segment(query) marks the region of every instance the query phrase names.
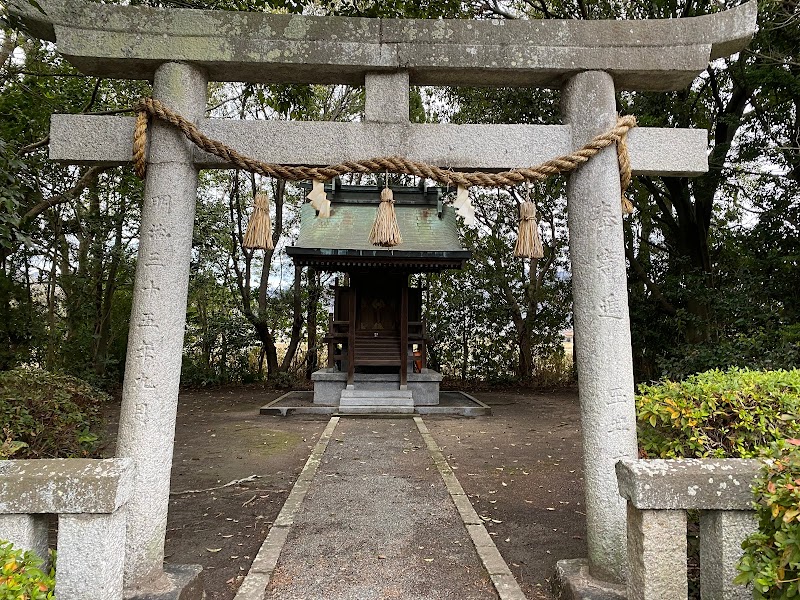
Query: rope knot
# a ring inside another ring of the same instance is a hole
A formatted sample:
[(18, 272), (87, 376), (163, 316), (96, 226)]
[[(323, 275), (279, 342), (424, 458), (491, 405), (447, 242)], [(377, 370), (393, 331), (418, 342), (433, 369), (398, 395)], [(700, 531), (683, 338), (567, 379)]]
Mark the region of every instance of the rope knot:
[(394, 204), (395, 200), (394, 201), (393, 193), (391, 189), (386, 186), (381, 192), (380, 197), (382, 202), (389, 202)]

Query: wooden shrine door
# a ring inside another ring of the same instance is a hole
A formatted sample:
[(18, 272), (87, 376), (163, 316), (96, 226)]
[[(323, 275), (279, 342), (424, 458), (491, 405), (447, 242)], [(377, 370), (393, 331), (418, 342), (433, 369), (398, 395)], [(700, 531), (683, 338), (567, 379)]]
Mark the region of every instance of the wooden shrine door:
[(355, 313), (355, 348), (354, 365), (364, 367), (390, 367), (394, 369), (400, 368), (403, 363), (402, 345), (404, 337), (403, 328), (407, 328), (407, 314), (403, 315), (404, 303), (404, 290), (407, 290), (407, 275), (377, 276), (365, 274), (353, 279), (356, 300)]

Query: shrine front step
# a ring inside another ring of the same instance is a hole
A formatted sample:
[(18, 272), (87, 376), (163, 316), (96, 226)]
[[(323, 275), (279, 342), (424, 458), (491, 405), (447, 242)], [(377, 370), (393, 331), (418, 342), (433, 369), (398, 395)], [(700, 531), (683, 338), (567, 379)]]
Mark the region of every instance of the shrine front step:
[(350, 390), (346, 389), (341, 392), (339, 407), (339, 414), (412, 414), (414, 410), (414, 402), (412, 392), (407, 390)]
[(370, 405), (353, 405), (351, 406), (340, 406), (338, 411), (334, 414), (343, 416), (352, 415), (394, 416), (399, 415), (413, 415), (415, 410), (413, 406), (392, 406)]
[[(380, 403), (384, 401), (393, 401), (400, 403), (396, 405), (403, 405), (414, 406), (412, 390), (368, 390), (346, 389), (341, 391), (340, 400), (340, 406), (346, 403), (359, 404)], [(395, 405), (390, 403), (389, 405)]]

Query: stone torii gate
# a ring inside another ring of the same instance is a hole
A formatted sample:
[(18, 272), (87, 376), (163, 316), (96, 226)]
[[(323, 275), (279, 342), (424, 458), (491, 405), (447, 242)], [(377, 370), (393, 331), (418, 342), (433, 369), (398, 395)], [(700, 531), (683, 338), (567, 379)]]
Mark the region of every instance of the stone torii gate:
[[(259, 160), (276, 163), (318, 165), (390, 155), (401, 155), (455, 169), (503, 169), (532, 165), (567, 153), (616, 124), (615, 93), (621, 90), (669, 91), (684, 88), (714, 59), (743, 50), (755, 30), (756, 2), (712, 15), (685, 19), (641, 21), (502, 21), (364, 19), (101, 5), (77, 0), (40, 0), (44, 14), (23, 0), (12, 0), (10, 9), (35, 36), (55, 42), (60, 53), (87, 76), (152, 80), (154, 97), (196, 123), (203, 133)], [(156, 121), (151, 135), (118, 442), (118, 456), (131, 458), (136, 466), (135, 489), (128, 507), (125, 579), (126, 595), (144, 594), (170, 585), (162, 565), (198, 174), (200, 169), (231, 167), (194, 147), (176, 131)], [(618, 494), (614, 464), (637, 455), (633, 377), (618, 167), (614, 149), (609, 147), (569, 177), (568, 204), (577, 362), (583, 434), (589, 562), (592, 575), (611, 582), (623, 581), (626, 569), (625, 504)], [(366, 120), (356, 123), (259, 121), (237, 121), (205, 118), (208, 81), (310, 83), (366, 85)], [(563, 122), (562, 126), (415, 124), (409, 123), (409, 85), (462, 85), (561, 88)], [(52, 115), (50, 153), (52, 160), (75, 164), (120, 165), (130, 162), (135, 118), (75, 115)], [(628, 134), (633, 174), (691, 176), (707, 171), (707, 134), (705, 130), (638, 128)]]

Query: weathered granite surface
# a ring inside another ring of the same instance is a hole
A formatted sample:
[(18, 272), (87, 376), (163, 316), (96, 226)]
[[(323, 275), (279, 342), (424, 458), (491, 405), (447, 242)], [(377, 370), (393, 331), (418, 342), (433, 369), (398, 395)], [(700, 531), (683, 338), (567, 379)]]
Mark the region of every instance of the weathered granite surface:
[(639, 510), (628, 504), (628, 522), (627, 526), (628, 548), (627, 600), (685, 600), (688, 595), (687, 562), (687, 529), (686, 512), (681, 510)]
[[(139, 247), (133, 296), (118, 437), (117, 455), (131, 458), (136, 467), (133, 493), (128, 504), (125, 579), (126, 590), (150, 590), (168, 586), (163, 570), (164, 546), (169, 498), (171, 468), (182, 354), (198, 176), (198, 171), (192, 161), (190, 143), (181, 135), (159, 123), (153, 128), (142, 207)], [(206, 108), (207, 82), (203, 73), (191, 64), (166, 63), (157, 71), (153, 93), (156, 98), (173, 105), (189, 119), (201, 118)]]
[(44, 560), (48, 558), (48, 524), (46, 516), (33, 514), (0, 514), (0, 540), (10, 541), (16, 549), (31, 550)]
[[(338, 405), (341, 397), (341, 393), (346, 387), (347, 373), (324, 368), (312, 373), (312, 378), (314, 389), (314, 404)], [(429, 369), (424, 369), (422, 373), (408, 373), (407, 378), (408, 389), (412, 394), (415, 406), (436, 406), (439, 402), (439, 386), (443, 376), (439, 373)], [(377, 374), (369, 374), (355, 373), (354, 385), (356, 390), (373, 391), (399, 390), (399, 373)]]
[(657, 459), (653, 460), (622, 460), (616, 467), (620, 495), (640, 509), (689, 509), (712, 510), (751, 510), (753, 501), (751, 487), (760, 467), (760, 462), (756, 460), (736, 459), (696, 459), (666, 460)]
[[(617, 156), (614, 147), (605, 149), (569, 177), (567, 186), (569, 239), (572, 278), (576, 363), (580, 398), (586, 496), (587, 541), (590, 571), (594, 576), (613, 582), (624, 582), (626, 558), (626, 503), (618, 496), (615, 465), (620, 459), (637, 457), (637, 446), (633, 372), (627, 287)], [(614, 82), (609, 74), (595, 71), (576, 75), (562, 90), (562, 112), (577, 145), (608, 129), (617, 119)]]
[(410, 98), (409, 73), (406, 69), (395, 73), (368, 72), (365, 76), (365, 120), (369, 122), (382, 123), (409, 123)]
[(29, 514), (34, 513), (112, 513), (122, 506), (128, 499), (132, 491), (133, 463), (126, 459), (107, 459), (103, 460), (81, 459), (0, 460), (0, 514), (7, 513)]
[[(453, 169), (476, 169), (499, 170), (537, 164), (575, 150), (569, 127), (562, 125), (413, 124), (259, 121), (220, 119), (201, 119), (197, 124), (204, 135), (218, 140), (255, 159), (283, 164), (326, 165), (346, 160), (360, 160), (378, 156), (399, 155)], [(52, 160), (74, 164), (118, 165), (131, 162), (135, 118), (64, 114), (54, 114), (51, 120), (49, 153)], [(690, 176), (707, 172), (707, 131), (700, 129), (634, 128), (627, 136), (633, 174), (640, 175)], [(192, 158), (198, 168), (230, 168), (229, 164), (195, 147)]]
[(412, 85), (495, 85), (560, 87), (567, 77), (584, 70), (603, 69), (613, 74), (617, 88), (663, 91), (685, 87), (714, 58), (725, 56), (744, 48), (755, 30), (756, 2), (711, 15), (681, 19), (625, 21), (540, 20), (457, 20), (369, 19), (181, 9), (157, 9), (148, 7), (100, 5), (80, 0), (41, 0), (46, 16), (24, 0), (10, 0), (9, 13), (19, 16), (32, 34), (57, 43), (59, 52), (85, 73), (103, 77), (152, 79), (159, 64), (176, 59), (206, 68), (212, 81), (363, 83), (366, 72), (409, 69)]
[(57, 550), (57, 565), (58, 569), (55, 592), (59, 600), (121, 600), (123, 593), (123, 576), (125, 557), (124, 550), (125, 542), (126, 516), (124, 509), (112, 514), (75, 514), (59, 515), (59, 524)]
[(552, 589), (554, 597), (558, 600), (626, 600), (626, 590), (624, 585), (614, 584), (599, 580), (590, 574), (588, 561), (584, 559), (565, 559), (557, 562), (555, 575), (552, 579)]
[(738, 574), (736, 565), (743, 553), (741, 545), (744, 538), (758, 529), (758, 523), (755, 511), (703, 511), (700, 515), (700, 586), (703, 600), (749, 600), (753, 597), (752, 588), (740, 585), (734, 585), (733, 581)]

